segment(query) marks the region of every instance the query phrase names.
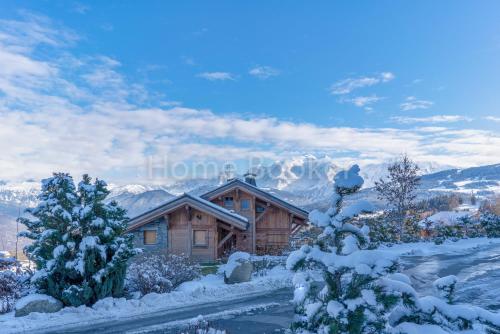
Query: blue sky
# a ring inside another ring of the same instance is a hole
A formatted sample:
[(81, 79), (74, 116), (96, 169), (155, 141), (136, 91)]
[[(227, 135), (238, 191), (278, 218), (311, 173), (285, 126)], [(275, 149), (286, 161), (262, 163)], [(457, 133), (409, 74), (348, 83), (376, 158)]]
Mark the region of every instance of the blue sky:
[(479, 4), (468, 1), (318, 1), (313, 4), (299, 1), (216, 2), (118, 1), (1, 1), (0, 7), (0, 81), (0, 112), (5, 142), (17, 143), (3, 148), (4, 156), (0, 160), (3, 178), (40, 177), (53, 170), (86, 171), (125, 181), (144, 177), (144, 163), (151, 156), (158, 160), (167, 155), (169, 162), (244, 160), (252, 155), (268, 161), (306, 153), (331, 155), (343, 164), (355, 161), (366, 164), (383, 161), (405, 151), (418, 160), (458, 166), (466, 166), (500, 162), (500, 26), (498, 1), (483, 1)]

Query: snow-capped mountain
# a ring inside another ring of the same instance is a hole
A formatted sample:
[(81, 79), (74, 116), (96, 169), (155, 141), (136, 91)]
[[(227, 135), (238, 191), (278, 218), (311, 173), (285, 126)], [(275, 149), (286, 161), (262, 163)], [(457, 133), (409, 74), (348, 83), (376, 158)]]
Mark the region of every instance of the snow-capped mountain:
[(298, 157), (277, 161), (269, 166), (258, 166), (254, 171), (257, 176), (257, 181), (260, 187), (279, 190), (285, 190), (290, 192), (317, 189), (321, 188), (326, 185), (330, 184), (339, 168), (335, 163), (332, 158), (326, 156), (321, 158), (310, 155), (305, 155)]
[[(373, 164), (369, 164), (362, 167), (360, 173), (364, 179), (364, 188), (369, 188), (375, 186), (375, 182), (388, 175), (388, 168), (391, 162), (383, 162), (385, 163)], [(453, 168), (453, 166), (447, 165), (443, 165), (433, 162), (418, 162), (419, 170), (419, 175), (425, 175)]]
[(456, 192), (469, 193), (473, 192), (480, 195), (491, 195), (495, 193), (500, 193), (500, 164), (494, 164), (496, 165), (491, 165), (461, 169), (451, 169), (425, 175), (422, 178), (422, 187), (431, 191), (452, 191)]

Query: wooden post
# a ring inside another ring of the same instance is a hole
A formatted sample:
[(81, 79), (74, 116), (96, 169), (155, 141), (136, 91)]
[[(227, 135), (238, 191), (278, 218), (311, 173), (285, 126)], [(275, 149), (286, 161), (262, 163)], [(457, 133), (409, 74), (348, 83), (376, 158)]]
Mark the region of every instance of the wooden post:
[(252, 240), (252, 253), (255, 254), (256, 254), (256, 197), (254, 196), (252, 196)]
[(188, 220), (187, 232), (188, 234), (188, 255), (191, 259), (192, 255), (192, 247), (193, 239), (192, 241), (193, 236), (192, 223), (192, 211), (190, 207), (191, 206), (186, 205), (185, 207)]

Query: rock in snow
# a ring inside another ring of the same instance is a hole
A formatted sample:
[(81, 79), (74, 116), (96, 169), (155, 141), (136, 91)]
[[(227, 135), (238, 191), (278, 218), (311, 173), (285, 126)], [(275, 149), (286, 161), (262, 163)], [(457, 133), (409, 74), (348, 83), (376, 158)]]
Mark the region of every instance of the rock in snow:
[(230, 284), (246, 282), (250, 281), (253, 269), (253, 265), (250, 259), (250, 254), (243, 252), (234, 252), (229, 258), (227, 263), (224, 267), (224, 277), (225, 283)]
[(57, 312), (62, 309), (63, 305), (60, 301), (50, 296), (41, 294), (32, 294), (20, 299), (15, 306), (15, 316), (20, 317), (25, 316), (33, 312), (46, 313), (52, 313)]

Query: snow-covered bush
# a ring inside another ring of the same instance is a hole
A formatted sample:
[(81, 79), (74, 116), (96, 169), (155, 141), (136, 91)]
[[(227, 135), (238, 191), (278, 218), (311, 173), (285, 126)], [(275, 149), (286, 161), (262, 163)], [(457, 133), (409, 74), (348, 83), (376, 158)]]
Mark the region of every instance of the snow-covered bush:
[(200, 277), (201, 273), (199, 267), (190, 262), (189, 257), (182, 255), (169, 255), (163, 254), (151, 253), (141, 255), (134, 259), (134, 261), (129, 267), (127, 271), (127, 290), (130, 292), (138, 291), (143, 295), (154, 292), (157, 293), (166, 293), (171, 291), (184, 282), (193, 280)]
[(442, 298), (446, 300), (451, 304), (453, 302), (454, 294), (458, 280), (456, 276), (452, 275), (444, 277), (438, 279), (434, 281), (433, 286), (437, 294)]
[(17, 258), (12, 257), (9, 252), (5, 251), (0, 251), (0, 270), (12, 270), (12, 269), (20, 266), (20, 263), (15, 259)]
[(132, 245), (133, 236), (125, 233), (127, 225), (126, 211), (113, 202), (107, 204), (103, 202), (109, 193), (105, 182), (97, 179), (93, 182), (89, 176), (84, 175), (82, 181), (75, 187), (72, 177), (64, 173), (57, 173), (52, 177), (43, 181), (38, 207), (26, 210), (31, 218), (20, 218), (19, 221), (27, 226), (27, 231), (21, 232), (21, 236), (32, 239), (34, 243), (24, 248), (27, 255), (36, 265), (38, 270), (31, 279), (40, 292), (50, 295), (60, 300), (66, 305), (76, 306), (94, 304), (97, 300), (110, 296), (117, 297), (122, 296), (127, 262), (136, 252)]
[(422, 229), (418, 223), (417, 215), (408, 213), (405, 219), (402, 227), (403, 231), (401, 235), (395, 221), (394, 212), (383, 212), (385, 213), (372, 217), (361, 219), (357, 224), (358, 226), (367, 225), (370, 230), (369, 235), (372, 248), (376, 247), (382, 243), (386, 244), (404, 242), (415, 242), (420, 241), (422, 237), (421, 234)]
[(21, 297), (21, 293), (22, 281), (21, 277), (14, 272), (6, 270), (7, 271), (0, 271), (0, 314), (10, 312), (13, 308), (16, 300)]
[[(369, 242), (367, 227), (358, 228), (351, 223), (352, 218), (364, 212), (369, 212), (373, 206), (363, 200), (346, 207), (343, 206), (344, 197), (356, 193), (361, 187), (364, 181), (359, 175), (359, 168), (356, 164), (348, 170), (338, 173), (335, 177), (335, 193), (332, 207), (326, 212), (312, 211), (309, 217), (310, 222), (323, 230), (312, 247), (306, 245), (291, 253), (287, 260), (287, 268), (296, 271), (293, 281), (295, 288), (294, 296), (295, 316), (291, 329), (297, 333), (380, 333), (385, 327), (384, 312), (398, 300), (392, 296), (386, 296), (379, 283), (378, 279), (393, 271), (397, 265), (395, 256), (380, 251), (366, 250)], [(325, 284), (320, 291), (313, 283), (309, 268), (314, 268), (322, 272)]]
[(253, 265), (253, 269), (254, 275), (259, 276), (264, 276), (271, 269), (278, 266), (284, 266), (286, 262), (286, 257), (278, 256), (265, 255), (263, 256), (252, 256), (250, 259)]
[(422, 229), (419, 224), (419, 220), (416, 215), (408, 215), (408, 216), (405, 221), (403, 227), (403, 234), (400, 241), (405, 242), (417, 242), (421, 240), (421, 233)]
[(486, 235), (489, 237), (500, 237), (500, 216), (488, 212), (481, 215), (480, 222), (485, 231)]
[(211, 327), (208, 321), (203, 318), (203, 316), (199, 315), (199, 316), (191, 321), (187, 329), (183, 330), (180, 334), (226, 334), (226, 331), (217, 329)]
[(432, 296), (418, 297), (416, 291), (407, 282), (395, 285), (392, 284), (387, 286), (387, 290), (391, 290), (394, 295), (400, 295), (403, 302), (398, 305), (391, 313), (388, 318), (393, 333), (454, 333), (467, 332), (471, 333), (470, 330), (481, 328), (481, 331), (473, 331), (473, 333), (500, 333), (500, 315), (475, 306), (463, 304), (452, 304), (453, 298), (453, 294), (457, 280), (455, 276), (448, 276), (436, 280), (433, 285), (437, 291), (441, 298)]
[(382, 243), (394, 243), (398, 241), (398, 231), (394, 223), (390, 221), (389, 216), (385, 213), (375, 217), (371, 217), (360, 221), (360, 224), (368, 226), (369, 230), (369, 236), (371, 244), (376, 247)]
[(433, 230), (432, 231), (432, 240), (437, 244), (442, 244), (445, 240), (450, 239), (455, 239), (460, 238), (462, 237), (462, 233), (460, 228), (456, 226), (450, 225), (438, 224), (440, 225), (435, 226)]

